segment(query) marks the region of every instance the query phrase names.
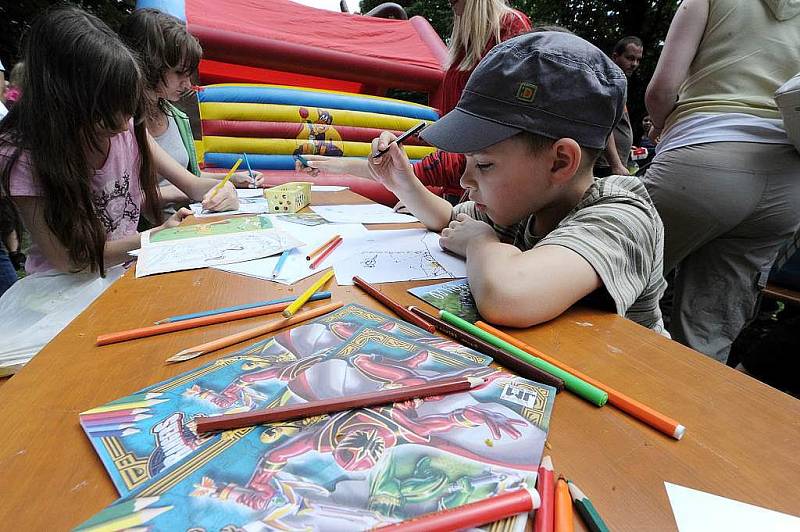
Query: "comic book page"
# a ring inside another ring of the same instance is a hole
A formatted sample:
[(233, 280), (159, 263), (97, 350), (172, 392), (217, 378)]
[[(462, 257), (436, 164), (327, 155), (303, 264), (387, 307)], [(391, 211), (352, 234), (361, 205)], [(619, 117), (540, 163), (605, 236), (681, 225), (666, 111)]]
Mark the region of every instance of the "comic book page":
[[(357, 393), (376, 389), (369, 379), (356, 379), (364, 372), (351, 360), (330, 359), (359, 331), (366, 327), (373, 331), (372, 341), (408, 345), (403, 339), (413, 339), (420, 345), (426, 346), (430, 360), (418, 368), (432, 375), (458, 368), (474, 368), (489, 365), (491, 358), (401, 321), (358, 305), (349, 305), (319, 319), (293, 328), (227, 356), (168, 380), (145, 388), (132, 395), (81, 413), (80, 422), (120, 494), (124, 495), (148, 483), (168, 469), (203, 451), (220, 440), (220, 436), (198, 436), (194, 429), (194, 417), (253, 410), (292, 402), (296, 379), (308, 379), (323, 367), (352, 368), (340, 377), (334, 373), (314, 384), (323, 395), (315, 398), (330, 397), (337, 393)], [(393, 385), (390, 380), (380, 385)]]
[[(467, 504), (510, 489), (534, 486), (556, 390), (499, 370), (477, 367), (465, 368), (454, 365), (446, 374), (453, 375), (470, 371), (484, 376), (488, 382), (470, 391), (368, 409), (356, 409), (318, 417), (228, 431), (211, 446), (93, 517), (81, 527), (102, 526), (113, 530), (116, 522), (157, 530), (297, 530), (346, 531), (361, 530), (439, 510)], [(314, 397), (336, 382), (335, 390), (375, 388), (389, 380), (411, 382), (439, 375), (441, 365), (452, 365), (454, 359), (418, 343), (398, 339), (387, 344), (386, 332), (364, 327), (348, 342), (324, 355), (317, 372), (296, 373), (286, 389), (292, 400)]]

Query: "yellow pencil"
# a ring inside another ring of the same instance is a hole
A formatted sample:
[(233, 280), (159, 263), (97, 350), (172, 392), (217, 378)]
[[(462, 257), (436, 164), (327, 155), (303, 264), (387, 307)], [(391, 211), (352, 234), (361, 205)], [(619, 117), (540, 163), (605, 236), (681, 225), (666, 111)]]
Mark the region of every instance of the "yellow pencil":
[(213, 199), (214, 197), (224, 185), (228, 182), (235, 171), (236, 171), (244, 159), (240, 158), (238, 160), (225, 176), (219, 184), (215, 186), (211, 196), (209, 199)]
[(309, 298), (327, 283), (327, 282), (334, 275), (334, 271), (332, 269), (327, 272), (317, 281), (302, 294), (283, 311), (282, 315), (287, 318), (291, 318), (297, 310), (299, 310)]

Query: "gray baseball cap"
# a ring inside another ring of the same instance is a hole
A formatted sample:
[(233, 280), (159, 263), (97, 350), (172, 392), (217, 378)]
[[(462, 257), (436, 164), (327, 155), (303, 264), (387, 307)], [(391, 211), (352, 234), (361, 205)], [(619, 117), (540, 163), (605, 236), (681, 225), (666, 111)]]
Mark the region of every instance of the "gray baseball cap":
[(581, 38), (568, 33), (547, 31), (520, 35), (495, 46), (480, 62), (470, 77), (455, 109), (421, 132), (422, 139), (447, 152), (464, 153), (479, 151), (523, 131), (554, 139), (573, 138), (582, 148), (603, 149), (610, 133), (623, 114), (627, 84), (625, 74), (601, 50)]

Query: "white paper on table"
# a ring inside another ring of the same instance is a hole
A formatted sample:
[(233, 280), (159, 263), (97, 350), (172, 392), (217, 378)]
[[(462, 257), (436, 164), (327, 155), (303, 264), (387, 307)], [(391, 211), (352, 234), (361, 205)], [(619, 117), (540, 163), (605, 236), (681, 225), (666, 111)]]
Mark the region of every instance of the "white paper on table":
[(237, 189), (237, 194), (239, 198), (239, 209), (231, 211), (218, 212), (204, 211), (201, 203), (195, 203), (188, 205), (195, 217), (201, 218), (215, 216), (241, 214), (262, 214), (269, 213), (268, 203), (266, 199), (263, 195), (263, 189)]
[[(289, 254), (281, 269), (277, 278), (272, 279), (272, 273), (280, 256), (273, 256), (241, 263), (215, 266), (216, 269), (247, 276), (270, 280), (287, 285), (291, 285), (328, 267), (333, 264), (332, 258), (342, 247), (352, 250), (352, 243), (362, 242), (361, 237), (369, 232), (362, 224), (325, 224), (314, 226), (305, 226), (272, 218), (273, 226), (287, 232), (304, 243)], [(337, 234), (342, 236), (344, 242), (338, 248), (315, 269), (309, 269), (310, 261), (304, 259), (309, 253)]]
[(347, 186), (323, 185), (312, 185), (311, 190), (313, 192), (335, 192), (347, 190), (350, 188)]
[(264, 188), (249, 188), (247, 189), (237, 189), (237, 194), (239, 198), (254, 198), (263, 197)]
[(252, 260), (279, 253), (285, 250), (301, 246), (302, 242), (298, 240), (289, 233), (275, 229), (255, 231), (153, 243), (146, 242), (147, 238), (143, 237), (142, 247), (137, 256), (136, 278), (159, 273), (201, 268)]
[(710, 531), (745, 532), (760, 530), (774, 532), (800, 531), (800, 518), (760, 507), (666, 482), (665, 486), (679, 532), (706, 532)]
[(409, 215), (396, 213), (386, 206), (378, 204), (362, 204), (358, 205), (339, 205), (311, 206), (312, 210), (330, 222), (335, 223), (360, 223), (362, 224), (383, 223), (389, 224), (394, 223), (410, 223), (418, 220), (414, 217)]
[(360, 239), (350, 242), (348, 246), (341, 246), (334, 253), (332, 258), (338, 285), (353, 285), (352, 278), (357, 275), (369, 283), (378, 283), (414, 280), (439, 279), (451, 279), (466, 276), (466, 263), (464, 259), (445, 252), (438, 246), (439, 235), (424, 229), (370, 231)]

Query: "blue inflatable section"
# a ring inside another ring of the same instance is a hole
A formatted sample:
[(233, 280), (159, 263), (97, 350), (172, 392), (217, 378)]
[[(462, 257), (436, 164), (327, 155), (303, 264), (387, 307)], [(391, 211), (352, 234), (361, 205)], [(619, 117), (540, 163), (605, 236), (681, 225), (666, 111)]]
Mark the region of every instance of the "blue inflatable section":
[(438, 114), (431, 108), (378, 99), (323, 92), (272, 87), (226, 86), (222, 87), (209, 86), (198, 93), (200, 102), (248, 103), (267, 104), (292, 105), (334, 109), (359, 111), (387, 115), (391, 115), (435, 121), (439, 118)]
[[(252, 168), (259, 170), (295, 170), (295, 160), (293, 156), (289, 155), (274, 155), (252, 154), (247, 153), (247, 156)], [(213, 168), (231, 168), (241, 156), (241, 154), (234, 154), (214, 152), (207, 152), (204, 156), (204, 161), (207, 166)], [(419, 160), (409, 161), (413, 164)]]

